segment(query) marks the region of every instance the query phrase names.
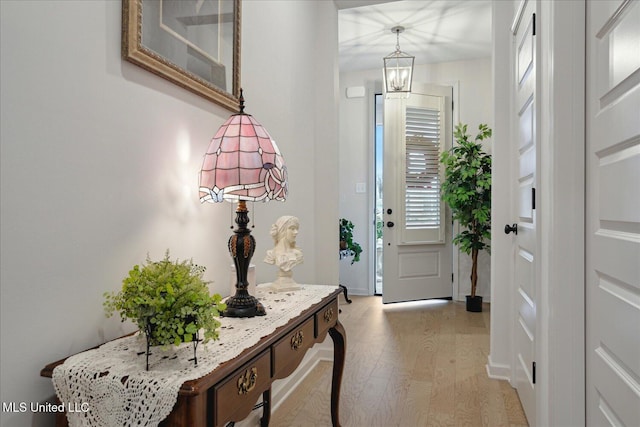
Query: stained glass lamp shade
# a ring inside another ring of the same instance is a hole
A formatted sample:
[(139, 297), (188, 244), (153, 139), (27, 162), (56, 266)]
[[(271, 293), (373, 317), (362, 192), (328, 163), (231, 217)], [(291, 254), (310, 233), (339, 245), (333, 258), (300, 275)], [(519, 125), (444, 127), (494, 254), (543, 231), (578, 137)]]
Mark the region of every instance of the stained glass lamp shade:
[(210, 144), (204, 158), (200, 179), (200, 202), (247, 201), (286, 200), (287, 186), (286, 166), (277, 146), (264, 127), (257, 122), (251, 115), (240, 113), (232, 116), (220, 127)]
[(251, 115), (244, 113), (244, 100), (241, 93), (240, 112), (231, 116), (218, 130), (211, 142), (204, 158), (200, 178), (200, 201), (213, 203), (225, 200), (238, 203), (236, 214), (236, 228), (228, 243), (230, 254), (234, 261), (237, 281), (236, 286), (236, 294), (226, 300), (227, 310), (222, 314), (229, 317), (251, 317), (265, 314), (265, 310), (255, 297), (248, 294), (248, 268), (255, 249), (255, 240), (247, 227), (249, 219), (246, 201), (254, 201), (285, 200), (288, 192), (287, 179), (287, 170), (282, 156), (276, 144), (264, 127), (257, 122)]

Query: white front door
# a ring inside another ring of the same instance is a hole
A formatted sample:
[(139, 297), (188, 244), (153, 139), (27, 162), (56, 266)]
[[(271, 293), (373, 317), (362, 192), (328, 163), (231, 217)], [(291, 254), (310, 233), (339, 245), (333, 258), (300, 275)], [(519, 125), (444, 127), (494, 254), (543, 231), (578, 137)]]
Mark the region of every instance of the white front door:
[(451, 220), (439, 195), (440, 183), (443, 177), (443, 171), (439, 161), (439, 154), (451, 146), (452, 87), (414, 84), (414, 89), (408, 99), (384, 99), (384, 138), (383, 233), (383, 303), (452, 297), (452, 261)]
[(538, 134), (539, 89), (537, 68), (539, 55), (539, 47), (536, 41), (536, 25), (535, 16), (536, 1), (522, 2), (516, 15), (512, 29), (513, 34), (512, 65), (514, 69), (514, 106), (512, 128), (516, 130), (511, 139), (513, 145), (512, 170), (513, 201), (512, 224), (506, 224), (514, 230), (505, 228), (505, 233), (510, 231), (513, 247), (513, 282), (515, 301), (515, 333), (514, 337), (515, 349), (514, 371), (515, 385), (529, 424), (533, 426), (536, 422), (535, 362), (536, 346), (536, 320), (539, 296), (537, 290), (537, 252), (538, 230), (535, 200), (535, 189), (538, 185), (538, 170), (537, 161), (539, 149)]
[(640, 1), (609, 1), (587, 1), (587, 40), (586, 133), (587, 137), (586, 162), (586, 342), (586, 413), (588, 426), (640, 426)]

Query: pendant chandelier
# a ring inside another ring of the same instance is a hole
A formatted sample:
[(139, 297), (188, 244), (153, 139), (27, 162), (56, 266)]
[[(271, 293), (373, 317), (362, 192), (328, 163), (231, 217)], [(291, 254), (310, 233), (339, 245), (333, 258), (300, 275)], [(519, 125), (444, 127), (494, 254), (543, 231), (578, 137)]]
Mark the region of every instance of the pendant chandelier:
[(396, 34), (397, 39), (396, 50), (384, 58), (384, 75), (385, 97), (407, 97), (411, 94), (411, 89), (414, 61), (415, 57), (401, 51), (399, 43), (399, 34), (404, 32), (405, 28), (401, 26), (396, 26), (391, 29), (391, 32)]

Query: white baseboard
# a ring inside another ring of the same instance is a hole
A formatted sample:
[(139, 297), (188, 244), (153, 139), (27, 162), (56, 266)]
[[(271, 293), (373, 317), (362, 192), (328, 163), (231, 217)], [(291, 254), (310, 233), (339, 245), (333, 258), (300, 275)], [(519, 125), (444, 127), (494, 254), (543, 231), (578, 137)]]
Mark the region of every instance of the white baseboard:
[(494, 379), (505, 380), (511, 382), (511, 366), (506, 364), (497, 364), (491, 361), (491, 354), (488, 357), (488, 362), (486, 366), (487, 373), (488, 377)]
[(372, 294), (369, 289), (351, 288), (347, 287), (347, 291), (349, 296), (355, 295), (356, 296), (371, 296)]

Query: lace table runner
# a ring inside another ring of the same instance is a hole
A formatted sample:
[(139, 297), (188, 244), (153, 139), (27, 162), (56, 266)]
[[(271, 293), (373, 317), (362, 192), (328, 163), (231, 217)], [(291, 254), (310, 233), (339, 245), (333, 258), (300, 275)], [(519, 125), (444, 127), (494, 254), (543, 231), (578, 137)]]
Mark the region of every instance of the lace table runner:
[(69, 357), (65, 362), (54, 369), (52, 379), (58, 398), (65, 405), (70, 426), (155, 426), (169, 415), (177, 400), (179, 389), (185, 381), (198, 379), (215, 370), (221, 363), (233, 359), (245, 350), (257, 344), (260, 339), (270, 334), (336, 290), (337, 286), (313, 285), (302, 285), (302, 289), (286, 293), (272, 293), (267, 284), (257, 286), (255, 296), (261, 301), (268, 315), (251, 318), (221, 318), (220, 340), (198, 345), (197, 351), (198, 365), (193, 364), (193, 347), (191, 343), (166, 348), (152, 347), (149, 363), (149, 371), (145, 371), (146, 357), (146, 341), (144, 335), (138, 334), (109, 342), (97, 348)]

